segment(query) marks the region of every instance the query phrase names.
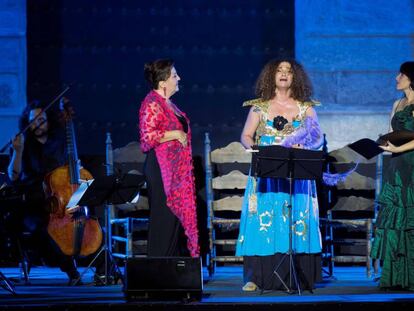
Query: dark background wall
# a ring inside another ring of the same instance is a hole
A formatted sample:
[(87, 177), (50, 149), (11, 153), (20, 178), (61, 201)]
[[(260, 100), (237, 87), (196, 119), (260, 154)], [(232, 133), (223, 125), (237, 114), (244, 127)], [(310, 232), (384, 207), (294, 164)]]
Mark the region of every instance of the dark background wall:
[(240, 0), (216, 1), (198, 0), (194, 1), (174, 0), (167, 1), (103, 0), (27, 0), (28, 99), (38, 98), (49, 101), (67, 85), (72, 86), (66, 96), (73, 101), (76, 114), (76, 127), (78, 134), (78, 148), (80, 154), (103, 154), (105, 149), (105, 132), (111, 131), (115, 148), (137, 139), (137, 110), (148, 89), (143, 78), (143, 66), (145, 62), (164, 57), (173, 58), (182, 81), (180, 91), (172, 98), (189, 116), (192, 122), (194, 155), (200, 155), (203, 151), (204, 132), (209, 131), (213, 148), (238, 139), (248, 111), (241, 107), (242, 102), (254, 97), (253, 86), (256, 78), (265, 62), (280, 55), (294, 56), (294, 1), (256, 1)]
[(114, 149), (138, 139), (137, 113), (141, 101), (149, 90), (143, 78), (143, 63), (159, 58), (174, 58), (178, 73), (181, 77), (180, 90), (172, 99), (190, 117), (193, 134), (193, 147), (202, 250), (205, 254), (207, 237), (203, 163), (202, 159), (205, 132), (210, 132), (211, 148), (221, 147), (239, 138), (248, 110), (242, 107), (242, 102), (254, 97), (253, 87), (260, 70), (267, 61), (278, 56), (294, 57), (294, 1), (278, 1), (268, 0), (258, 1), (238, 0), (218, 1), (196, 0), (192, 1), (176, 0), (162, 1), (110, 0), (27, 0), (27, 100), (36, 98), (49, 102), (69, 84), (70, 90), (65, 94), (73, 103), (76, 114), (75, 124), (78, 149), (83, 165), (95, 176), (105, 173), (104, 162), (106, 132), (111, 132)]

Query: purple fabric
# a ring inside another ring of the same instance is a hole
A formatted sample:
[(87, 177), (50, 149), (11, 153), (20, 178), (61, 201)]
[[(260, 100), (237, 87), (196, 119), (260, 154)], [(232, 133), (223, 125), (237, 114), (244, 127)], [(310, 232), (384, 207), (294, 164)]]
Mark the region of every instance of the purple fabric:
[[(322, 135), (321, 130), (319, 124), (315, 119), (310, 117), (306, 117), (302, 126), (296, 131), (295, 135), (290, 136), (285, 138), (285, 139), (281, 145), (284, 147), (291, 148), (293, 145), (300, 144), (304, 146), (304, 149), (318, 149), (322, 144)], [(323, 172), (323, 181), (326, 185), (333, 186), (339, 182), (343, 182), (348, 176), (356, 170), (358, 162), (353, 169), (342, 173), (331, 173)]]
[(304, 149), (317, 149), (321, 146), (322, 142), (322, 135), (321, 130), (319, 124), (315, 119), (310, 117), (306, 117), (302, 126), (296, 131), (295, 135), (290, 136), (285, 138), (282, 144), (283, 147), (289, 148), (296, 144), (300, 144), (304, 146)]
[(355, 171), (358, 166), (359, 163), (356, 163), (355, 167), (348, 171), (341, 173), (331, 173), (323, 172), (323, 177), (322, 177), (324, 184), (331, 186), (335, 186), (338, 182), (343, 182), (349, 175)]

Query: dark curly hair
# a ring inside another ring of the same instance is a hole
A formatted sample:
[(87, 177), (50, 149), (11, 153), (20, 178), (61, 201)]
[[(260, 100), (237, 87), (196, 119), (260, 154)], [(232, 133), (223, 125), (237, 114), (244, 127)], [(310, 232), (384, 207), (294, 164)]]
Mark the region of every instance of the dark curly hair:
[(269, 100), (274, 98), (275, 94), (276, 86), (276, 74), (278, 66), (283, 62), (288, 62), (291, 66), (293, 72), (293, 76), (291, 88), (290, 87), (292, 96), (295, 100), (302, 101), (309, 101), (313, 93), (312, 85), (309, 78), (302, 65), (293, 59), (276, 59), (270, 61), (265, 65), (260, 74), (256, 82), (255, 88), (255, 92), (256, 96), (265, 100)]
[(159, 59), (152, 62), (145, 63), (144, 68), (144, 76), (147, 81), (152, 89), (158, 89), (159, 81), (165, 81), (169, 78), (171, 74), (171, 70), (174, 65), (174, 61), (171, 59)]
[[(21, 132), (24, 128), (26, 128), (29, 123), (29, 115), (31, 110), (38, 109), (44, 109), (47, 105), (42, 101), (36, 99), (31, 101), (26, 105), (26, 106), (21, 115), (19, 119), (19, 128)], [(52, 108), (46, 111), (48, 125), (50, 130), (56, 129), (56, 128), (61, 126), (59, 112)]]

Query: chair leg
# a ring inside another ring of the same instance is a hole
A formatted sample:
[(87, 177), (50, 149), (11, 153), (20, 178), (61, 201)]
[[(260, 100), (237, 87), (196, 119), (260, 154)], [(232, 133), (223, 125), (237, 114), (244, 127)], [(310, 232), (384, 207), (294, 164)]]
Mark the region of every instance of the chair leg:
[(367, 219), (366, 235), (367, 247), (366, 251), (367, 251), (366, 257), (366, 261), (367, 277), (370, 278), (371, 278), (372, 273), (371, 268), (372, 270), (372, 264), (371, 266), (372, 259), (370, 255), (371, 250), (372, 230), (372, 221), (371, 219)]
[(21, 242), (19, 238), (16, 238), (16, 242), (20, 259), (21, 277), (23, 278), (26, 285), (30, 284), (29, 274), (30, 270), (30, 265), (27, 254), (26, 253), (23, 249)]
[(25, 258), (23, 258), (20, 264), (22, 273), (22, 276), (26, 285), (30, 284), (29, 274), (30, 270), (30, 265), (27, 259)]
[(332, 214), (330, 210), (328, 210), (327, 213), (327, 218), (326, 222), (324, 226), (324, 232), (323, 232), (325, 239), (325, 261), (327, 261), (328, 267), (328, 277), (333, 277), (334, 272), (334, 255), (333, 234), (333, 228), (331, 224), (332, 218)]
[(126, 226), (125, 231), (126, 229), (126, 239), (127, 237), (126, 246), (126, 254), (127, 258), (131, 258), (133, 255), (133, 219), (129, 217), (130, 218), (127, 218)]

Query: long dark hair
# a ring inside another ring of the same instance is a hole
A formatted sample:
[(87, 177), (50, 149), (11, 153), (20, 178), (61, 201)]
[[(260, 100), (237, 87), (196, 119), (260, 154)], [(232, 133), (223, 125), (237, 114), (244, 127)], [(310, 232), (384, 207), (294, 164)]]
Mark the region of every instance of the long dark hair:
[(270, 61), (265, 65), (260, 74), (256, 82), (255, 88), (255, 92), (256, 96), (265, 100), (270, 100), (275, 96), (276, 82), (276, 78), (275, 78), (278, 66), (283, 62), (288, 62), (291, 66), (293, 74), (293, 78), (291, 88), (290, 87), (292, 96), (295, 100), (304, 101), (309, 101), (313, 93), (312, 85), (310, 80), (302, 65), (293, 59), (276, 59)]
[(159, 83), (161, 81), (165, 81), (169, 78), (171, 74), (171, 70), (174, 65), (174, 61), (171, 59), (159, 59), (152, 62), (145, 63), (144, 68), (144, 76), (146, 80), (149, 84), (152, 89), (158, 89)]

